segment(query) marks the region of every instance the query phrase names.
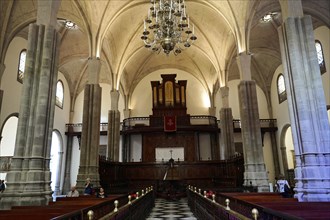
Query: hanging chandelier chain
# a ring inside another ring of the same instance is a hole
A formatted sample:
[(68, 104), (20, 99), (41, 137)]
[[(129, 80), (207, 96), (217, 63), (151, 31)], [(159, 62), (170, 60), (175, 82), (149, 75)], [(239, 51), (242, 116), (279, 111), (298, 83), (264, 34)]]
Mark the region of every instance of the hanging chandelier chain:
[(191, 45), (197, 38), (194, 33), (194, 25), (191, 31), (190, 25), (190, 21), (189, 17), (186, 12), (186, 6), (184, 0), (151, 0), (151, 5), (148, 11), (148, 15), (144, 21), (144, 27), (143, 34), (141, 38), (144, 42), (146, 48), (148, 48), (159, 54), (162, 49), (168, 56), (172, 50), (175, 55), (180, 54), (183, 49), (182, 45), (185, 47), (190, 47)]

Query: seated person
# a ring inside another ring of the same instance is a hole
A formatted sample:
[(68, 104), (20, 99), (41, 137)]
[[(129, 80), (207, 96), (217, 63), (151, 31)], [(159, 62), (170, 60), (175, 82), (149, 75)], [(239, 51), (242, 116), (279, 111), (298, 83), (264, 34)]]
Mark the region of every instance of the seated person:
[(93, 191), (93, 185), (91, 183), (90, 178), (87, 178), (85, 184), (84, 195), (92, 195)]
[(4, 180), (0, 180), (0, 192), (3, 193), (6, 187), (5, 182), (4, 184)]
[(103, 188), (101, 186), (96, 196), (98, 198), (106, 198), (107, 197), (106, 193), (105, 193)]
[(66, 196), (69, 197), (79, 197), (79, 192), (77, 191), (75, 186), (72, 186), (71, 189), (72, 190), (68, 192)]

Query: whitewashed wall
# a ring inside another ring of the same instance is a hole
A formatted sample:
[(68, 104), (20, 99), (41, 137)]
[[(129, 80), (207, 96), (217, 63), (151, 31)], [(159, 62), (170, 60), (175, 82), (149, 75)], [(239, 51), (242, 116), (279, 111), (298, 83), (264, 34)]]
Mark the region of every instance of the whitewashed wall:
[(1, 134), (0, 151), (0, 156), (13, 156), (14, 154), (15, 142), (17, 130), (18, 120), (19, 119), (15, 116), (11, 116), (13, 117), (8, 118), (8, 120), (3, 123), (5, 123)]
[(61, 173), (60, 190), (62, 190), (64, 182), (65, 168), (65, 162), (67, 154), (66, 155), (67, 149), (67, 136), (65, 135), (66, 129), (65, 124), (69, 122), (70, 108), (71, 103), (69, 86), (68, 85), (67, 81), (64, 76), (60, 71), (58, 74), (58, 79), (62, 81), (64, 89), (63, 90), (64, 94), (63, 107), (62, 109), (56, 106), (55, 107), (55, 111), (53, 128), (59, 131), (62, 139), (63, 159), (62, 158)]
[(17, 76), (19, 56), (22, 49), (26, 49), (27, 45), (27, 41), (20, 37), (15, 37), (9, 45), (5, 59), (5, 64), (6, 68), (1, 79), (1, 88), (4, 92), (3, 97), (1, 109), (0, 122), (2, 126), (4, 121), (10, 114), (19, 112), (20, 100), (22, 87), (21, 83), (17, 81)]
[(286, 100), (281, 103), (279, 103), (278, 95), (277, 90), (277, 79), (280, 73), (284, 74), (283, 73), (283, 67), (281, 64), (276, 70), (273, 76), (272, 82), (271, 85), (271, 100), (273, 113), (273, 117), (277, 120), (277, 124), (278, 130), (276, 135), (277, 149), (278, 154), (279, 158), (280, 169), (281, 173), (284, 173), (283, 162), (283, 160), (280, 147), (281, 148), (280, 144), (281, 144), (280, 140), (280, 136), (283, 130), (283, 127), (289, 124), (290, 124), (289, 114), (288, 109), (288, 104), (287, 100)]
[(79, 168), (80, 160), (80, 147), (78, 142), (78, 138), (76, 137), (74, 137), (73, 140), (72, 152), (71, 169), (71, 174), (70, 178), (71, 182), (71, 185), (76, 185), (76, 182)]
[(286, 132), (285, 137), (285, 142), (286, 150), (288, 165), (288, 169), (293, 169), (294, 167), (294, 159), (292, 155), (292, 151), (294, 151), (294, 147), (293, 143), (291, 127), (289, 127)]
[[(103, 83), (99, 83), (102, 89), (101, 106), (101, 115), (100, 122), (103, 123), (107, 123), (108, 121), (108, 111), (110, 110), (111, 106), (111, 99), (110, 95), (111, 89), (111, 85)], [(83, 109), (84, 94), (84, 90), (78, 94), (78, 95), (75, 102), (74, 110), (73, 123), (82, 123)], [(119, 99), (118, 105), (118, 109), (121, 113), (120, 118), (122, 121), (124, 117), (123, 112), (123, 111), (125, 107), (124, 103), (124, 99), (122, 94), (120, 94)]]
[(324, 26), (317, 28), (314, 32), (315, 39), (320, 41), (322, 45), (323, 49), (324, 57), (325, 62), (327, 71), (326, 73), (322, 74), (323, 87), (325, 95), (326, 103), (328, 105), (330, 105), (330, 29)]

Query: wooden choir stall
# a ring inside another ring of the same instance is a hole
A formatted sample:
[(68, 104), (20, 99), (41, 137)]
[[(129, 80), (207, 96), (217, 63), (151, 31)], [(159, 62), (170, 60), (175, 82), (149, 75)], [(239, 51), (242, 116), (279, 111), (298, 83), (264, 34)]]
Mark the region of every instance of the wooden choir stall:
[(112, 190), (125, 186), (127, 191), (134, 186), (147, 186), (154, 185), (157, 192), (161, 195), (173, 198), (183, 196), (187, 185), (199, 185), (205, 187), (229, 187), (233, 188), (241, 186), (243, 181), (243, 158), (233, 158), (232, 160), (220, 161), (219, 136), (219, 130), (216, 118), (212, 116), (190, 116), (187, 112), (187, 103), (186, 96), (187, 80), (180, 80), (176, 81), (176, 74), (161, 74), (162, 81), (151, 81), (152, 97), (152, 110), (153, 114), (148, 117), (127, 118), (123, 122), (123, 127), (121, 132), (122, 140), (122, 148), (123, 162), (114, 162), (108, 161), (104, 158), (100, 160), (100, 176), (102, 186), (108, 186)]

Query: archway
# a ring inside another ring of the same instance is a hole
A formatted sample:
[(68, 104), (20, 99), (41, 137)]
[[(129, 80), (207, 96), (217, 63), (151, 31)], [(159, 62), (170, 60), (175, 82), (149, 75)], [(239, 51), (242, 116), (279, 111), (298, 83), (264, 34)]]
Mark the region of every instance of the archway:
[(51, 175), (51, 188), (53, 191), (55, 196), (60, 194), (61, 171), (62, 167), (63, 153), (63, 142), (62, 137), (59, 131), (55, 130), (54, 130), (52, 134), (52, 140), (50, 158), (50, 166), (49, 164)]
[(295, 158), (294, 147), (293, 143), (292, 136), (291, 126), (289, 126), (286, 131), (285, 134), (285, 142), (286, 152), (287, 158), (288, 170), (296, 168), (295, 167)]
[(291, 126), (290, 124), (286, 124), (283, 128), (280, 137), (280, 146), (282, 158), (283, 166), (283, 173), (288, 180), (291, 185), (294, 185), (294, 177), (295, 159), (295, 155), (293, 141), (292, 137)]
[(16, 113), (12, 113), (14, 114), (9, 115), (6, 120), (5, 120), (1, 130), (0, 152), (0, 179), (5, 179), (6, 177), (7, 171), (9, 170), (11, 162), (11, 159), (14, 154), (15, 146), (16, 135), (18, 122), (18, 114)]

